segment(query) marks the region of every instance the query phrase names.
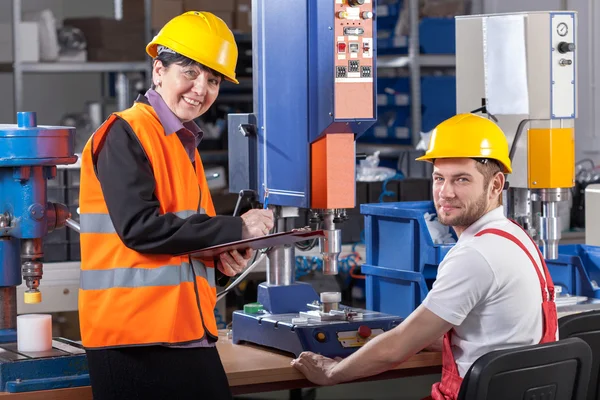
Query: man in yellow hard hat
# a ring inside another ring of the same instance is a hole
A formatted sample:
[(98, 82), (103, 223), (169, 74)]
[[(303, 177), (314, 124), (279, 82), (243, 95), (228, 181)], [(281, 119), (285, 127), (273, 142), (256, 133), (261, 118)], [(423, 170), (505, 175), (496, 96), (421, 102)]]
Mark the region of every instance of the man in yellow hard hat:
[(221, 19), (208, 12), (187, 12), (169, 21), (146, 48), (153, 59), (152, 87), (129, 108), (111, 115), (88, 141), (82, 155), (80, 192), (81, 264), (79, 307), (82, 343), (86, 350), (94, 399), (226, 399), (231, 398), (228, 382), (215, 346), (218, 336), (214, 310), (216, 299), (215, 271), (231, 276), (241, 272), (248, 262), (250, 251), (225, 253), (213, 260), (203, 260), (180, 254), (215, 245), (266, 235), (274, 225), (271, 210), (252, 210), (239, 217), (216, 215), (198, 149), (203, 134), (193, 120), (206, 112), (216, 100), (223, 78), (237, 84), (235, 70), (238, 53), (233, 34)]
[(436, 400), (456, 399), (465, 373), (476, 359), (490, 351), (552, 341), (557, 339), (557, 318), (554, 300), (554, 287), (543, 258), (534, 242), (523, 229), (505, 217), (500, 201), (505, 181), (505, 174), (511, 173), (508, 144), (505, 135), (495, 123), (486, 118), (472, 114), (459, 114), (439, 124), (433, 132), (426, 155), (417, 159), (433, 163), (433, 196), (438, 218), (441, 223), (452, 226), (459, 239), (438, 267), (436, 281), (423, 303), (396, 328), (378, 336), (348, 358), (340, 362), (311, 353), (303, 353), (292, 363), (314, 383), (326, 385), (353, 380), (380, 373), (393, 367), (427, 347), (443, 350), (443, 379), (432, 387), (431, 397)]

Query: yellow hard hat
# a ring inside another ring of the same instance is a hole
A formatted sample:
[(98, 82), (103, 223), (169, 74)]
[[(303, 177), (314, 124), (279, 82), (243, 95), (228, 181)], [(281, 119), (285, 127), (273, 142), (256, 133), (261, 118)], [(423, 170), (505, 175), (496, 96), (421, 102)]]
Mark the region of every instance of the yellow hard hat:
[(512, 173), (511, 162), (509, 156), (509, 147), (506, 137), (500, 127), (492, 121), (484, 117), (469, 113), (456, 115), (442, 122), (433, 130), (428, 149), (425, 155), (416, 159), (420, 161), (432, 161), (439, 158), (485, 158), (497, 160), (503, 167), (503, 173)]
[(167, 22), (146, 48), (147, 53), (154, 59), (158, 53), (157, 47), (161, 45), (208, 67), (224, 75), (226, 79), (234, 83), (238, 83), (235, 72), (238, 55), (238, 49), (233, 34), (224, 21), (213, 14), (208, 12), (189, 11), (174, 18)]

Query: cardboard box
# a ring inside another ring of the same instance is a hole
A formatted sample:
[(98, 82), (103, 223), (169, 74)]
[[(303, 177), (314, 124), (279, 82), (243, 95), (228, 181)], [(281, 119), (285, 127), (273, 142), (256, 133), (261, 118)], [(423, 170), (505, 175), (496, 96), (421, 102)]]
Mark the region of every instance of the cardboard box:
[(183, 0), (184, 6), (185, 11), (210, 11), (208, 12), (225, 11), (231, 12), (235, 11), (235, 0)]
[(153, 0), (152, 5), (152, 21), (151, 25), (153, 30), (160, 30), (168, 21), (184, 12), (184, 5), (182, 0)]
[(232, 31), (234, 30), (235, 18), (235, 13), (231, 11), (211, 11), (213, 14), (222, 19), (225, 23)]
[(64, 20), (64, 26), (72, 26), (80, 29), (86, 38), (88, 57), (88, 61), (142, 61), (147, 59), (145, 52), (145, 48), (146, 44), (144, 34), (144, 25), (143, 21), (120, 21), (109, 18), (93, 17), (95, 18), (73, 18)]
[[(183, 13), (183, 0), (152, 0), (151, 9), (152, 28), (158, 30), (167, 22), (174, 17)], [(145, 9), (144, 0), (123, 0), (123, 21), (144, 21), (145, 17)]]
[(235, 25), (234, 27), (237, 32), (244, 33), (252, 33), (252, 19), (251, 4), (251, 0), (236, 0), (236, 6)]

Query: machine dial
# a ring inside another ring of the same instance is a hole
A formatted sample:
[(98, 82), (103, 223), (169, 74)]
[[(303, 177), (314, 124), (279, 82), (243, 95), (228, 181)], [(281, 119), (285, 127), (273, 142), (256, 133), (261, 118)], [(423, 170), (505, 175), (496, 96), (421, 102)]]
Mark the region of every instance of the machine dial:
[(566, 23), (563, 22), (559, 24), (558, 23), (557, 30), (558, 35), (563, 36), (567, 35), (568, 31), (568, 27)]
[(367, 19), (371, 19), (373, 17), (373, 13), (370, 11), (364, 11), (361, 13), (361, 17), (366, 20)]
[(364, 4), (365, 2), (365, 0), (348, 0), (348, 4), (353, 7), (360, 6)]
[(559, 53), (563, 54), (574, 51), (576, 46), (575, 45), (574, 43), (562, 42), (561, 41), (558, 45), (558, 49)]

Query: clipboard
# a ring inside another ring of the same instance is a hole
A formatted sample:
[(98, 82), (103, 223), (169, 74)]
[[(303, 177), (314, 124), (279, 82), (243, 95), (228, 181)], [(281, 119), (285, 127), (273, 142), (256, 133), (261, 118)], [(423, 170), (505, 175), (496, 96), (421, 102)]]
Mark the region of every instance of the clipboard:
[(189, 252), (182, 253), (177, 255), (191, 255), (192, 257), (208, 259), (215, 257), (222, 253), (234, 250), (243, 250), (249, 248), (256, 250), (271, 247), (285, 245), (290, 245), (299, 242), (314, 239), (325, 236), (323, 230), (308, 231), (303, 229), (295, 229), (295, 230), (268, 235), (258, 238), (246, 239), (214, 246)]

